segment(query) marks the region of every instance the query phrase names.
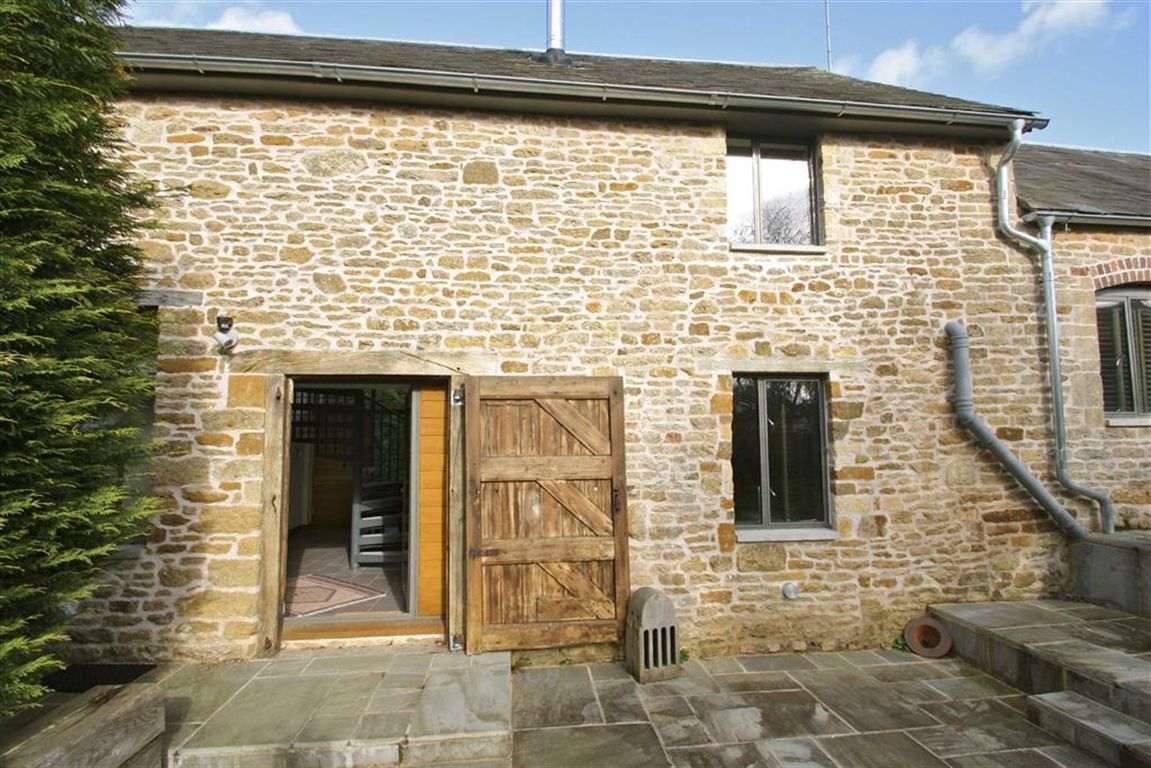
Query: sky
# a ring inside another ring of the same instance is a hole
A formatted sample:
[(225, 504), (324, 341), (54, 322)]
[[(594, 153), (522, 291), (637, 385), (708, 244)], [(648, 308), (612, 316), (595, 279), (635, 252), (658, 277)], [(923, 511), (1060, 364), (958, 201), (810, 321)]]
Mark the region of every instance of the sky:
[[(932, 0), (893, 2), (878, 0), (830, 0), (832, 70), (840, 73), (988, 103), (1036, 111), (1052, 120), (1048, 129), (1027, 135), (1028, 142), (1151, 153), (1151, 0)], [(824, 0), (566, 0), (565, 47), (570, 51), (648, 57), (695, 59), (792, 66), (828, 66)], [(137, 0), (128, 4), (128, 23), (536, 49), (546, 48), (546, 0)]]

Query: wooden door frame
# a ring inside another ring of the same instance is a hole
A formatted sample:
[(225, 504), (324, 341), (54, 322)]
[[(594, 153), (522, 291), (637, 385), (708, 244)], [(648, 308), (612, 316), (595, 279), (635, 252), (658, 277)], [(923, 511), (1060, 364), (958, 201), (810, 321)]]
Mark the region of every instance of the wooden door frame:
[[(502, 378), (520, 380), (535, 380), (544, 388), (561, 379), (567, 385), (581, 379), (608, 380), (609, 436), (610, 444), (619, 448), (612, 451), (612, 512), (615, 579), (616, 639), (620, 642), (624, 635), (627, 605), (630, 589), (628, 506), (626, 472), (626, 431), (624, 419), (624, 399), (623, 378), (619, 376), (470, 376), (464, 383), (464, 403), (478, 407), (481, 403), (480, 379)], [(466, 490), (463, 501), (463, 517), (465, 528), (464, 546), (458, 550), (463, 561), (462, 573), (466, 578), (465, 642), (468, 654), (480, 652), (482, 644), (483, 568), (480, 557), (471, 557), (471, 550), (480, 542), (481, 454), (481, 416), (473, 407), (471, 412), (466, 414), (462, 444)], [(563, 388), (556, 390), (556, 396), (563, 397)]]
[(286, 520), (285, 485), (290, 454), (284, 450), (284, 430), (290, 426), (286, 418), (290, 405), (284, 401), (288, 378), (317, 376), (425, 378), (438, 380), (448, 386), (449, 412), (448, 416), (447, 477), (446, 603), (444, 619), (438, 625), (445, 628), (449, 644), (455, 646), (464, 636), (464, 509), (463, 476), (464, 464), (462, 387), (468, 374), (493, 374), (499, 365), (494, 356), (469, 353), (429, 353), (423, 357), (401, 351), (359, 352), (320, 352), (285, 350), (262, 350), (237, 353), (232, 360), (231, 372), (266, 374), (261, 529), (261, 554), (258, 579), (257, 634), (256, 656), (274, 656), (281, 648), (283, 631), (279, 591), (285, 575), (282, 563), (287, 545), (280, 531)]

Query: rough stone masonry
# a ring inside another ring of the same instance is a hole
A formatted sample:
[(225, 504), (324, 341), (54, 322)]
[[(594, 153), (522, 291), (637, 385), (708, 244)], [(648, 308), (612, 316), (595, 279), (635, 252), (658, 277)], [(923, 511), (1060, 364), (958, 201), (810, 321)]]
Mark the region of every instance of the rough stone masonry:
[[(472, 350), (492, 356), (496, 373), (624, 376), (633, 586), (657, 586), (673, 599), (682, 623), (681, 645), (698, 655), (889, 644), (904, 623), (931, 602), (1032, 597), (1060, 590), (1067, 576), (1063, 539), (1022, 491), (955, 425), (942, 325), (960, 318), (972, 332), (977, 409), (1022, 459), (1053, 486), (1044, 345), (1035, 264), (994, 232), (992, 165), (999, 147), (911, 137), (818, 136), (826, 249), (800, 253), (730, 249), (725, 234), (725, 132), (718, 126), (468, 113), (344, 103), (170, 96), (135, 96), (121, 104), (132, 165), (161, 191), (157, 227), (144, 236), (149, 288), (200, 291), (202, 306), (162, 309), (153, 485), (165, 504), (145, 548), (122, 561), (75, 638), (92, 653), (110, 657), (244, 657), (256, 652), (265, 377), (235, 374), (210, 340), (217, 314), (232, 315), (245, 350)], [(832, 489), (838, 540), (737, 544), (733, 535), (731, 448), (732, 376), (733, 370), (826, 373), (832, 426)], [(1115, 496), (1124, 526), (1151, 527), (1151, 429), (1104, 426), (1092, 301), (1100, 284), (1151, 274), (1149, 236), (1076, 231), (1056, 238), (1073, 472)], [(1095, 521), (1094, 507), (1063, 496), (1080, 519)], [(800, 599), (785, 602), (779, 588), (790, 580), (800, 585)]]

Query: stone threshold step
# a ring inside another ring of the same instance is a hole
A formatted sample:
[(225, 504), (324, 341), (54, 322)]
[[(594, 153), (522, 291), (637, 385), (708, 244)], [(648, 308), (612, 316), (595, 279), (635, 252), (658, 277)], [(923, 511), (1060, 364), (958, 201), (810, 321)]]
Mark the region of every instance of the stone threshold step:
[(511, 731), (461, 736), (425, 737), (408, 737), (388, 740), (315, 742), (286, 745), (249, 746), (183, 749), (168, 754), (168, 768), (297, 768), (344, 768), (349, 765), (360, 766), (428, 766), (482, 760), (501, 760), (510, 758), (512, 745)]
[(1151, 661), (1142, 654), (1119, 650), (1148, 643), (1143, 620), (1086, 604), (1057, 600), (1041, 600), (1014, 603), (948, 604), (930, 606), (929, 613), (949, 627), (953, 636), (955, 653), (986, 672), (1027, 693), (1040, 694), (1066, 690), (1073, 691), (1134, 718), (1151, 723)]
[(1151, 756), (1151, 725), (1116, 711), (1096, 701), (1069, 690), (1029, 696), (1027, 700), (1029, 717), (1039, 726), (1076, 746), (1097, 756), (1113, 766), (1151, 768), (1147, 758)]

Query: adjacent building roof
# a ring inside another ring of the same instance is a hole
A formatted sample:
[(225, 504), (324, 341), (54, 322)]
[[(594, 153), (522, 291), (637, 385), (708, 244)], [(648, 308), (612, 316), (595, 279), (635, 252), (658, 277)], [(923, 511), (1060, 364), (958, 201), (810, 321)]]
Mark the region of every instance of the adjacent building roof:
[[(342, 82), (366, 79), (419, 87), (449, 87), (448, 75), (466, 85), (466, 78), (474, 78), (475, 90), (504, 88), (510, 91), (532, 82), (531, 94), (573, 98), (594, 96), (592, 89), (602, 89), (602, 98), (637, 98), (641, 90), (649, 101), (661, 97), (682, 104), (684, 93), (710, 97), (709, 107), (765, 108), (769, 99), (799, 112), (822, 105), (825, 112), (863, 114), (857, 106), (885, 108), (878, 118), (925, 119), (922, 113), (939, 112), (931, 119), (972, 123), (977, 115), (985, 125), (999, 125), (1013, 118), (1023, 118), (1036, 128), (1047, 123), (1031, 112), (846, 77), (810, 67), (780, 67), (694, 61), (619, 57), (568, 52), (570, 64), (560, 65), (544, 62), (538, 52), (448, 45), (187, 29), (124, 27), (121, 32), (123, 57), (137, 71), (186, 69), (205, 74), (334, 77)], [(540, 89), (543, 83), (554, 85), (554, 93)], [(442, 75), (437, 81), (427, 78), (429, 73)]]
[(1111, 219), (1114, 224), (1126, 218), (1151, 222), (1151, 155), (1132, 153), (1023, 144), (1015, 157), (1016, 192), (1021, 206), (1028, 212), (1055, 214), (1064, 218), (1078, 218), (1083, 221)]

